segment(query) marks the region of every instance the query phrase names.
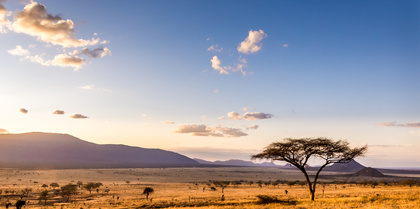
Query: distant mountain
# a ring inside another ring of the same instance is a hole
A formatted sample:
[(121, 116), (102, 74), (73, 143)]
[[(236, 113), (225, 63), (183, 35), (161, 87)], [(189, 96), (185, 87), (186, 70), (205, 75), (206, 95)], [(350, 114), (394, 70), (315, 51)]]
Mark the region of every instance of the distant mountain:
[(359, 171), (354, 174), (353, 175), (353, 176), (357, 176), (372, 177), (384, 177), (384, 176), (381, 172), (374, 168), (368, 167), (367, 167), (363, 168), (363, 169)]
[(13, 134), (0, 134), (0, 167), (25, 168), (113, 168), (136, 167), (184, 167), (199, 166), (199, 163), (187, 157), (174, 152), (167, 151), (159, 149), (148, 149), (123, 145), (101, 145), (85, 141), (66, 134), (44, 133), (33, 132), (35, 133)]
[(323, 170), (326, 171), (346, 172), (356, 172), (361, 170), (365, 168), (365, 166), (361, 165), (361, 164), (354, 160), (352, 160), (347, 163), (335, 163), (330, 166), (325, 167)]
[(250, 167), (278, 167), (280, 166), (273, 164), (275, 163), (270, 163), (266, 162), (262, 163), (255, 163), (251, 161), (237, 160), (235, 159), (223, 161), (215, 161), (213, 162), (195, 158), (193, 159), (201, 164), (208, 165), (213, 165), (218, 166), (216, 165), (225, 166), (231, 166)]
[[(347, 163), (335, 163), (329, 166), (327, 166), (321, 171), (343, 172), (356, 172), (366, 167), (362, 165), (354, 160), (352, 160)], [(306, 169), (308, 170), (316, 171), (321, 167), (319, 166), (313, 166), (315, 167), (310, 167)]]

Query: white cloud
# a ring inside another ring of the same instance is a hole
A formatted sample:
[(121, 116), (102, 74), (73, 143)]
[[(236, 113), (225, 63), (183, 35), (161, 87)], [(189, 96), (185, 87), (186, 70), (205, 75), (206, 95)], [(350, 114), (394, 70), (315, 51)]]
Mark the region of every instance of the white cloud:
[[(256, 112), (247, 112), (245, 113), (241, 116), (239, 113), (235, 112), (229, 112), (228, 114), (227, 112), (227, 117), (221, 116), (223, 117), (219, 117), (220, 120), (225, 119), (242, 120), (251, 120), (264, 119), (268, 119), (273, 117), (273, 115), (268, 113)], [(250, 108), (243, 108), (244, 110), (248, 110)]]
[(8, 49), (8, 53), (15, 56), (19, 56), (22, 57), (21, 61), (24, 60), (28, 60), (34, 63), (37, 63), (46, 66), (52, 66), (69, 67), (73, 67), (75, 71), (76, 70), (80, 69), (81, 66), (85, 64), (85, 60), (84, 59), (77, 56), (72, 56), (64, 54), (59, 54), (55, 56), (52, 60), (46, 60), (40, 55), (31, 55), (31, 54), (28, 49), (24, 49), (22, 46), (18, 45), (13, 49), (9, 50)]
[(13, 49), (8, 50), (8, 53), (15, 56), (29, 56), (30, 54), (29, 50), (23, 48), (22, 46), (18, 45)]
[[(241, 58), (240, 57), (239, 62), (236, 67), (226, 66), (221, 66), (221, 62), (219, 58), (217, 56), (213, 56), (212, 60), (211, 61), (213, 70), (219, 71), (220, 74), (229, 74), (229, 71), (234, 72), (241, 72), (244, 76), (248, 73), (244, 71), (244, 67), (245, 69), (247, 65), (247, 61), (243, 58)], [(251, 72), (250, 74), (252, 74)]]
[(213, 69), (217, 71), (219, 71), (220, 74), (229, 74), (229, 73), (225, 68), (220, 66), (221, 64), (220, 58), (219, 60), (217, 56), (215, 56), (211, 59), (212, 67)]
[(232, 69), (233, 72), (237, 72), (240, 71), (243, 75), (244, 76), (248, 73), (246, 72), (245, 72), (243, 68), (245, 68), (247, 66), (247, 62), (244, 58), (240, 58), (239, 61), (239, 65), (238, 63), (237, 67)]
[(94, 88), (94, 85), (86, 85), (79, 88), (90, 90)]
[(283, 44), (283, 48), (285, 48), (289, 46), (288, 44)]
[(240, 120), (241, 118), (239, 113), (235, 112), (229, 112), (227, 115), (228, 118), (236, 120)]
[(260, 43), (267, 35), (262, 30), (256, 31), (250, 30), (249, 33), (248, 37), (243, 41), (240, 44), (237, 48), (238, 52), (246, 54), (253, 53), (254, 53), (260, 50), (262, 46), (262, 43)]
[(420, 122), (408, 123), (404, 123), (400, 124), (396, 122), (386, 122), (378, 124), (381, 126), (399, 127), (405, 127), (420, 128)]
[(165, 121), (162, 123), (169, 124), (174, 124), (176, 122), (172, 121)]
[[(65, 48), (72, 47), (74, 48), (85, 47), (79, 51), (75, 49), (73, 53), (63, 53), (45, 57), (45, 54), (33, 55), (26, 49), (19, 45), (14, 49), (7, 51), (11, 54), (17, 56), (22, 56), (21, 61), (26, 60), (46, 66), (73, 67), (76, 72), (79, 69), (86, 63), (85, 59), (76, 55), (82, 55), (94, 58), (101, 58), (107, 55), (112, 55), (111, 51), (106, 47), (98, 47), (94, 49), (85, 48), (86, 46), (91, 46), (99, 44), (105, 44), (110, 42), (98, 38), (84, 39), (78, 39), (77, 40), (73, 21), (68, 19), (66, 20), (62, 19), (60, 15), (53, 15), (48, 13), (45, 6), (32, 0), (26, 5), (22, 11), (17, 11), (14, 16), (12, 21), (6, 20), (5, 17), (9, 14), (2, 4), (3, 0), (0, 0), (0, 33), (5, 31), (3, 30), (5, 24), (11, 31), (18, 33), (23, 33), (37, 38), (38, 41), (48, 43), (43, 47), (49, 47), (53, 45), (60, 46), (56, 49), (62, 52)], [(37, 45), (31, 44), (29, 48), (33, 48)]]
[(88, 117), (81, 114), (74, 114), (70, 116), (69, 117), (69, 118), (76, 119), (84, 119), (88, 118)]
[(246, 120), (251, 120), (264, 119), (268, 119), (273, 117), (273, 115), (268, 113), (256, 112), (247, 112), (243, 115), (243, 119)]
[(249, 130), (250, 129), (258, 129), (259, 127), (259, 125), (252, 125), (245, 128)]
[(27, 114), (28, 112), (28, 110), (24, 108), (20, 108), (19, 111), (20, 112), (24, 114)]
[(84, 59), (77, 56), (71, 56), (64, 54), (58, 54), (60, 55), (56, 55), (53, 60), (47, 62), (51, 64), (51, 65), (65, 67), (72, 67), (77, 71), (81, 66), (85, 64), (85, 60)]
[(10, 22), (7, 18), (6, 20), (6, 16), (10, 15), (10, 11), (7, 10), (2, 3), (6, 1), (0, 0), (0, 33), (6, 33), (6, 28), (10, 28)]
[(62, 110), (54, 110), (56, 111), (52, 112), (52, 114), (57, 115), (62, 115), (66, 113)]
[(100, 42), (99, 38), (93, 38), (89, 40), (79, 39), (75, 39), (74, 26), (73, 21), (68, 19), (64, 20), (58, 15), (54, 15), (48, 14), (45, 6), (41, 4), (34, 1), (32, 1), (24, 7), (23, 11), (17, 12), (14, 17), (14, 21), (12, 25), (14, 31), (18, 33), (24, 33), (38, 38), (39, 40), (56, 45), (59, 45), (65, 47), (82, 47), (90, 45), (95, 45)]
[(246, 136), (249, 135), (245, 133), (240, 129), (231, 128), (218, 126), (216, 127), (212, 127), (205, 125), (195, 125), (197, 124), (188, 125), (182, 124), (184, 125), (180, 125), (173, 131), (176, 133), (188, 133), (194, 136), (201, 136), (222, 137), (237, 137)]
[(89, 90), (101, 91), (108, 92), (108, 93), (112, 92), (111, 90), (104, 88), (99, 88), (94, 85), (87, 85), (79, 87), (80, 89)]
[(255, 108), (249, 107), (245, 107), (241, 109), (246, 112), (247, 112), (251, 110), (251, 109), (255, 110)]
[(218, 46), (217, 43), (216, 45), (212, 45), (206, 50), (209, 51), (213, 51), (222, 52), (223, 48)]

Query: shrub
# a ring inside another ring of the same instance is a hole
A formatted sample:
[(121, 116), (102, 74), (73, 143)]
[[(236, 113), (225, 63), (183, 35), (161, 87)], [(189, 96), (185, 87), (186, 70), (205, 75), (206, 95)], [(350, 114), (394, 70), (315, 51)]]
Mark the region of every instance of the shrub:
[(410, 179), (406, 179), (401, 181), (401, 185), (406, 186), (413, 187), (411, 186), (419, 185), (420, 182), (416, 180)]
[(257, 195), (258, 200), (257, 203), (260, 204), (280, 203), (282, 204), (289, 205), (296, 205), (297, 203), (297, 201), (293, 200), (281, 200), (274, 196), (264, 195)]

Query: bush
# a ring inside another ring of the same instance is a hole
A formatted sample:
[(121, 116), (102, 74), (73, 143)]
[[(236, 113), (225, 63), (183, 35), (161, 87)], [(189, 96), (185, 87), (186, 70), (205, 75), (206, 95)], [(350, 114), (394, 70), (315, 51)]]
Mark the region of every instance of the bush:
[(282, 204), (289, 205), (296, 205), (297, 203), (297, 201), (293, 200), (281, 200), (274, 196), (264, 195), (257, 195), (258, 200), (257, 203), (260, 204), (280, 203)]
[(411, 186), (419, 185), (420, 182), (416, 180), (410, 179), (406, 179), (401, 181), (401, 185), (406, 186), (413, 187)]

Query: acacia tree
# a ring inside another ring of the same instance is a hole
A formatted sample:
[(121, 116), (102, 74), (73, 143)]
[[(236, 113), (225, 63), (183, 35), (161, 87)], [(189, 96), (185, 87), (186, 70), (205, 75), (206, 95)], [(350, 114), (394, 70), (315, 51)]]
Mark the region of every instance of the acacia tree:
[[(304, 175), (308, 184), (311, 200), (314, 201), (315, 197), (315, 192), (317, 180), (322, 169), (328, 165), (334, 163), (347, 163), (353, 159), (364, 154), (367, 150), (367, 146), (351, 149), (347, 141), (340, 140), (336, 141), (326, 138), (303, 138), (299, 139), (287, 138), (282, 142), (275, 142), (266, 147), (263, 152), (252, 156), (252, 160), (261, 159), (268, 159), (274, 161), (285, 161), (298, 168)], [(305, 168), (310, 157), (322, 158), (325, 162), (318, 170), (312, 183)]]
[(230, 182), (228, 181), (213, 181), (213, 184), (217, 187), (221, 187), (222, 189), (222, 193), (224, 193), (224, 189), (230, 185)]
[(103, 185), (101, 182), (95, 182), (97, 183), (91, 182), (89, 182), (85, 184), (84, 183), (83, 188), (89, 191), (91, 195), (91, 191), (94, 189), (96, 189)]
[(144, 196), (145, 194), (148, 202), (148, 198), (150, 194), (154, 193), (154, 189), (150, 187), (146, 187), (143, 192)]

